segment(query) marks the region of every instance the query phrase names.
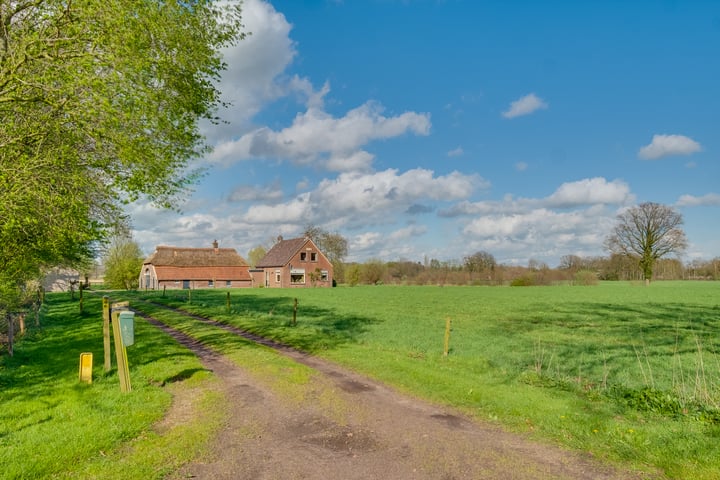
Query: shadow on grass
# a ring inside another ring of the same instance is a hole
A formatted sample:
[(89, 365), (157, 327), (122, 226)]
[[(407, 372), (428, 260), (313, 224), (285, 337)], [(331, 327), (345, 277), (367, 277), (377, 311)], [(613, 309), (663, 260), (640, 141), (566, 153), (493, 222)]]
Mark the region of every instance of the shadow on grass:
[(287, 295), (269, 297), (245, 292), (233, 295), (231, 310), (228, 314), (224, 292), (202, 291), (193, 291), (192, 302), (187, 302), (187, 296), (176, 294), (163, 297), (156, 295), (144, 295), (147, 301), (180, 309), (207, 319), (212, 319), (264, 338), (310, 353), (338, 348), (345, 344), (357, 342), (361, 335), (367, 331), (369, 326), (381, 322), (378, 319), (357, 314), (340, 313), (333, 309), (300, 303), (295, 313), (295, 297)]

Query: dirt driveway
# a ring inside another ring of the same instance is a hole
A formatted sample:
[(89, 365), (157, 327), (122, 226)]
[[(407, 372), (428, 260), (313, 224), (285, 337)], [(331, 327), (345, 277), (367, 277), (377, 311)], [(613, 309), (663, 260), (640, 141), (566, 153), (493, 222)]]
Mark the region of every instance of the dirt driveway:
[[(591, 458), (527, 440), (521, 436), (504, 432), (494, 426), (478, 423), (444, 407), (440, 407), (398, 393), (384, 385), (329, 363), (282, 346), (275, 345), (283, 354), (314, 369), (312, 392), (291, 408), (278, 395), (241, 368), (187, 336), (152, 319), (148, 319), (191, 349), (221, 381), (222, 389), (231, 406), (226, 423), (216, 439), (212, 457), (207, 461), (186, 465), (171, 478), (230, 479), (385, 479), (389, 480), (420, 479), (446, 480), (459, 479), (638, 479), (651, 476), (621, 471), (598, 463)], [(168, 417), (182, 416), (182, 405), (187, 399), (176, 398)], [(216, 324), (239, 335), (249, 336), (235, 328)], [(321, 399), (333, 398), (331, 409)]]

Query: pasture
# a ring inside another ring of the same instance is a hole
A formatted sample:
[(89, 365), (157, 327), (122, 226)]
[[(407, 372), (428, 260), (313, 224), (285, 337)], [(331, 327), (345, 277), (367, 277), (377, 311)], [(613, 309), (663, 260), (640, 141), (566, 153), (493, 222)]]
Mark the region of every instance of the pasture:
[[(566, 286), (513, 288), (503, 287), (395, 287), (387, 286), (281, 290), (261, 289), (230, 291), (230, 310), (224, 290), (168, 291), (139, 293), (139, 296), (212, 317), (334, 361), (381, 380), (405, 392), (460, 408), (472, 416), (530, 434), (536, 439), (556, 442), (613, 461), (629, 462), (640, 468), (659, 469), (672, 478), (720, 478), (720, 450), (716, 441), (720, 433), (720, 344), (717, 333), (720, 322), (720, 283), (658, 282), (648, 286), (614, 282), (591, 287)], [(443, 355), (446, 318), (452, 321), (449, 356)], [(297, 324), (292, 326), (294, 299), (298, 299)]]
[[(108, 292), (114, 300), (124, 300), (199, 339), (257, 374), (278, 383), (278, 388), (310, 381), (311, 376), (288, 359), (199, 321), (160, 308), (152, 302), (183, 308), (294, 346), (380, 380), (406, 393), (455, 407), (480, 420), (523, 433), (537, 441), (561, 444), (605, 460), (673, 478), (720, 479), (720, 341), (716, 333), (720, 322), (720, 284), (713, 282), (659, 282), (648, 286), (612, 282), (597, 286), (509, 287), (343, 287), (331, 289), (256, 289), (149, 292)], [(69, 295), (49, 295), (40, 328), (32, 329), (18, 345), (15, 358), (0, 362), (0, 400), (4, 406), (0, 422), (1, 468), (7, 478), (121, 478), (158, 478), (199, 453), (221, 421), (222, 400), (213, 395), (212, 377), (189, 352), (142, 319), (136, 321), (136, 343), (129, 351), (133, 394), (121, 395), (115, 373), (103, 373), (99, 296), (86, 296), (86, 312), (81, 315)], [(152, 427), (169, 406), (171, 392), (186, 388), (206, 391), (194, 409), (194, 422), (176, 426), (166, 435), (159, 436)], [(77, 384), (78, 352), (95, 352), (94, 384)], [(452, 322), (448, 356), (443, 355), (446, 319)], [(292, 321), (297, 298), (296, 325)]]

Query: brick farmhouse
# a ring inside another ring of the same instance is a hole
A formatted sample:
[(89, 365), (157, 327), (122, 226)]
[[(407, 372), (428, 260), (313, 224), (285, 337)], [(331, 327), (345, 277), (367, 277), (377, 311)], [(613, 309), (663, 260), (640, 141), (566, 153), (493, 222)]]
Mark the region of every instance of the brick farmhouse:
[(262, 285), (271, 288), (329, 287), (333, 285), (333, 265), (310, 238), (302, 237), (285, 240), (279, 237), (277, 242), (257, 264), (250, 272), (256, 286)]

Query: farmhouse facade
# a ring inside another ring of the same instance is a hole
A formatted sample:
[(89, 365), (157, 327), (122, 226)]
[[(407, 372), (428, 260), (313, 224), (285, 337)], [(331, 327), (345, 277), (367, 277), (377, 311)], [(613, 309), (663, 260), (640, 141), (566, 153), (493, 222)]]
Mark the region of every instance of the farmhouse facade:
[(250, 272), (256, 286), (262, 285), (269, 288), (329, 287), (333, 285), (333, 268), (332, 264), (311, 239), (304, 237), (285, 240), (279, 237), (278, 241), (257, 264)]
[(151, 290), (168, 288), (175, 289), (220, 288), (252, 287), (252, 280), (247, 262), (232, 248), (219, 248), (216, 240), (210, 248), (189, 248), (166, 246), (158, 246), (153, 254), (144, 261), (140, 274), (139, 281), (140, 288)]

